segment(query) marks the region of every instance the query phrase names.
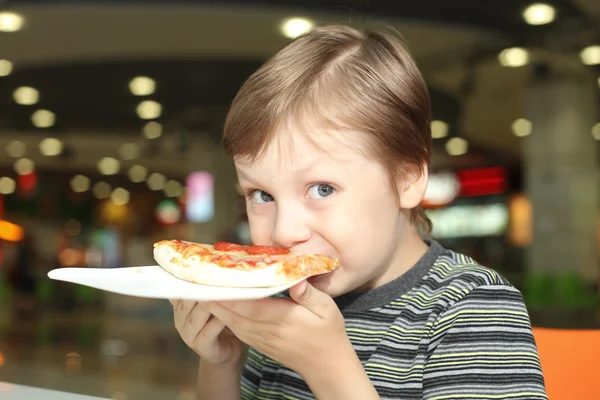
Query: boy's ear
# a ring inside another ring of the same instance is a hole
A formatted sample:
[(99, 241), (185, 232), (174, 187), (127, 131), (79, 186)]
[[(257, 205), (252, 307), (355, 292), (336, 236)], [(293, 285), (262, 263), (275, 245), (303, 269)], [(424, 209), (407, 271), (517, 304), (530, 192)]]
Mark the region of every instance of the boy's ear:
[(428, 180), (428, 166), (424, 164), (422, 172), (415, 168), (415, 170), (408, 174), (398, 187), (400, 203), (400, 208), (405, 209), (413, 209), (420, 205), (426, 191)]

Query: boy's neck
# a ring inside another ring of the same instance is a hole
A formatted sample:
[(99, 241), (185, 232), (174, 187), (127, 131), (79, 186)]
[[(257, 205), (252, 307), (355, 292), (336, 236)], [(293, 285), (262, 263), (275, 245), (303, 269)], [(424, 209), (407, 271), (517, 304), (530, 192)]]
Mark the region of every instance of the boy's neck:
[(399, 241), (393, 254), (391, 255), (388, 269), (382, 275), (371, 281), (356, 291), (363, 292), (376, 288), (386, 284), (396, 279), (405, 273), (416, 264), (425, 254), (429, 248), (428, 244), (424, 242), (420, 235), (416, 229), (410, 229)]

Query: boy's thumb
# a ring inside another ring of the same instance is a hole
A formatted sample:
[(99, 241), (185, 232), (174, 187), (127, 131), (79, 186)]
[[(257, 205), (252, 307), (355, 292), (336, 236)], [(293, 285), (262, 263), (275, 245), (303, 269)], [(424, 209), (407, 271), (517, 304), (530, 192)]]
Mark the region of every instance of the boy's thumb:
[(304, 306), (318, 316), (323, 317), (326, 315), (327, 311), (334, 303), (332, 298), (325, 293), (320, 291), (313, 286), (306, 280), (304, 280), (290, 289), (290, 297), (299, 304)]

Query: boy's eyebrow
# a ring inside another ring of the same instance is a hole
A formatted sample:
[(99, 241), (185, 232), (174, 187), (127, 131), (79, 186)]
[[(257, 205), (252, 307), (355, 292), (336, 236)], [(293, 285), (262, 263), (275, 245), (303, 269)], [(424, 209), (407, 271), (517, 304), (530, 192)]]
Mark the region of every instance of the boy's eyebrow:
[(239, 179), (243, 179), (249, 181), (253, 181), (254, 183), (254, 179), (242, 171), (243, 170), (238, 169), (236, 170)]
[[(305, 166), (303, 166), (294, 170), (294, 174), (297, 175), (302, 175), (313, 171), (319, 169), (314, 163), (310, 163)], [(239, 177), (249, 181), (254, 181), (253, 177), (250, 176), (246, 173), (240, 169), (236, 169)]]
[(254, 185), (259, 186), (263, 185), (265, 183), (262, 180), (254, 178), (254, 177), (249, 175), (238, 169), (237, 168), (238, 180), (239, 181), (246, 181)]

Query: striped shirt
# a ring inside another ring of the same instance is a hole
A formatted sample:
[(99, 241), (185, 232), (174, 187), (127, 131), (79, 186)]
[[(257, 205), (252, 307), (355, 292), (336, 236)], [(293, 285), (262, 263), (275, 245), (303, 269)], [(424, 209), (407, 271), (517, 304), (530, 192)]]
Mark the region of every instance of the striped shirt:
[[(478, 264), (469, 257), (444, 249), (436, 241), (431, 241), (429, 250), (420, 261), (406, 273), (390, 283), (362, 294), (349, 294), (338, 297), (336, 301), (345, 319), (347, 334), (372, 383), (382, 399), (425, 399), (430, 400), (481, 399), (547, 399), (538, 355), (527, 311), (520, 292), (499, 274)], [(300, 399), (314, 399), (310, 389), (298, 374), (251, 348), (242, 376), (241, 399)]]

